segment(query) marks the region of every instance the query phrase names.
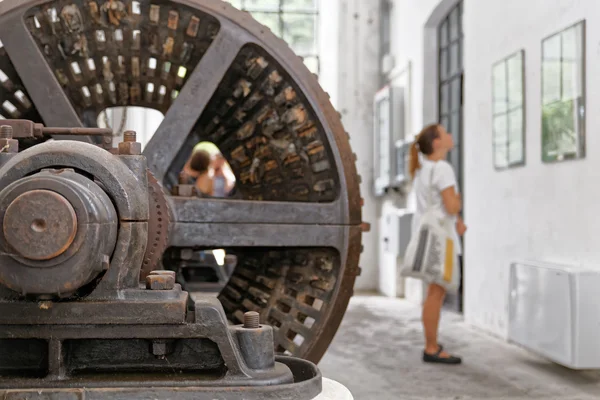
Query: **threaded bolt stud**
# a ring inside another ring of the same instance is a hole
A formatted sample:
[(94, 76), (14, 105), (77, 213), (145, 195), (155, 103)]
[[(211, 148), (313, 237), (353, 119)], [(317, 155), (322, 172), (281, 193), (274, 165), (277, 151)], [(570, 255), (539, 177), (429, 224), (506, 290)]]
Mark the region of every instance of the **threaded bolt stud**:
[(244, 313), (244, 328), (249, 329), (257, 329), (260, 327), (260, 323), (259, 319), (260, 317), (259, 313), (252, 311)]
[(135, 142), (137, 141), (136, 136), (136, 132), (134, 131), (125, 131), (124, 134), (124, 142)]
[(0, 138), (5, 139), (12, 139), (13, 137), (13, 130), (12, 126), (7, 125), (3, 125), (1, 126), (0, 127)]

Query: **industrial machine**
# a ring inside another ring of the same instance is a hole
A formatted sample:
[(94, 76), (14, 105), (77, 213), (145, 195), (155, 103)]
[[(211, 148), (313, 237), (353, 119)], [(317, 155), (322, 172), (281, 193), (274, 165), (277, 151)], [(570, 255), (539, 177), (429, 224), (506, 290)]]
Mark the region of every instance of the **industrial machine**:
[[(246, 14), (219, 0), (5, 0), (0, 3), (0, 115), (0, 223), (0, 398), (28, 398), (311, 399), (320, 391), (320, 375), (313, 363), (320, 359), (335, 334), (351, 296), (361, 249), (361, 201), (355, 159), (339, 117), (315, 78), (286, 44)], [(218, 145), (238, 179), (234, 199), (195, 198), (192, 188), (178, 181), (178, 175), (196, 143), (206, 140)], [(175, 272), (189, 251), (223, 249), (238, 262), (219, 296), (191, 295), (175, 283)], [(163, 111), (165, 119), (142, 153), (135, 132), (126, 132), (123, 141), (113, 148), (111, 132), (96, 127), (97, 115), (108, 107), (135, 105)]]

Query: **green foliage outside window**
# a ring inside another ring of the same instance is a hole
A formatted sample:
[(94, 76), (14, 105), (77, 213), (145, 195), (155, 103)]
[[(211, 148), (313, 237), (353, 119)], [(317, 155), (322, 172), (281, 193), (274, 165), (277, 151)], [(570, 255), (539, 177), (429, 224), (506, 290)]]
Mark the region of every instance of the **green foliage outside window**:
[(552, 162), (585, 157), (585, 20), (545, 39), (542, 43), (542, 162)]

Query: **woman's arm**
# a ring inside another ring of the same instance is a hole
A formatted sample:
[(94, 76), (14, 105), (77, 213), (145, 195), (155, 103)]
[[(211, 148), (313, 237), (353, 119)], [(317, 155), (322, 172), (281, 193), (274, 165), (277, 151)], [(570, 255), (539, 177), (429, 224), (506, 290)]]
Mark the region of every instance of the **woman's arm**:
[(212, 196), (213, 194), (213, 183), (212, 179), (207, 175), (209, 174), (206, 174), (199, 176), (196, 181), (196, 186), (197, 190), (206, 195)]
[(460, 196), (455, 190), (454, 186), (451, 186), (441, 191), (441, 195), (443, 203), (447, 213), (451, 215), (456, 215), (460, 212), (461, 208), (461, 201)]
[(456, 228), (457, 232), (459, 236), (463, 236), (465, 233), (467, 229), (467, 227), (464, 223), (463, 219), (459, 216), (457, 217)]

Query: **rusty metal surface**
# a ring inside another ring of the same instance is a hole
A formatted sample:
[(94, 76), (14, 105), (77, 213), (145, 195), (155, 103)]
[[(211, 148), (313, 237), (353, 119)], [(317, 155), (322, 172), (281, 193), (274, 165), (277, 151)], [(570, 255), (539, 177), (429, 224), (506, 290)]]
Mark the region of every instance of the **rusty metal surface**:
[(19, 400), (23, 399), (46, 400), (132, 400), (159, 399), (202, 400), (312, 400), (322, 391), (321, 374), (314, 364), (295, 358), (278, 356), (275, 361), (286, 366), (292, 373), (294, 377), (294, 384), (287, 384), (260, 386), (234, 386), (230, 385), (226, 387), (196, 386), (197, 387), (180, 386), (180, 382), (173, 381), (171, 386), (165, 385), (156, 385), (150, 381), (145, 389), (137, 389), (128, 387), (104, 388), (96, 388), (92, 387), (63, 389), (38, 388), (34, 389), (16, 389), (0, 390), (0, 396), (5, 400)]
[[(355, 159), (338, 115), (315, 78), (284, 42), (248, 15), (219, 0), (135, 1), (141, 8), (133, 10), (133, 1), (32, 0), (24, 1), (4, 0), (0, 5), (0, 68), (10, 79), (0, 85), (0, 100), (13, 102), (17, 111), (4, 117), (28, 119), (51, 126), (94, 127), (99, 113), (103, 108), (120, 105), (141, 105), (165, 112), (165, 119), (144, 150), (150, 171), (170, 194), (165, 204), (171, 211), (169, 244), (174, 250), (223, 248), (239, 257), (238, 268), (221, 295), (229, 319), (255, 308), (264, 324), (271, 320), (282, 323), (274, 334), (278, 351), (318, 361), (333, 338), (352, 293), (361, 247), (361, 201)], [(116, 287), (134, 287), (159, 262), (158, 250), (151, 256), (151, 246), (163, 247), (165, 234), (152, 207), (165, 207), (160, 196), (153, 198), (154, 183), (147, 177), (142, 178), (137, 146), (124, 143), (120, 165), (136, 171), (137, 182), (126, 183), (114, 178), (115, 170), (108, 159), (73, 161), (63, 152), (56, 160), (77, 169), (90, 170), (115, 201), (121, 222), (111, 267), (92, 295), (101, 300)], [(234, 199), (196, 198), (192, 188), (176, 186), (178, 175), (195, 144), (201, 140), (215, 141), (228, 160), (238, 180)], [(327, 255), (334, 261), (323, 270), (317, 267), (317, 260)], [(150, 186), (150, 198), (141, 199), (142, 188)], [(21, 90), (30, 104), (19, 102), (16, 93)], [(322, 305), (308, 309), (306, 298)], [(150, 213), (143, 215), (144, 203), (150, 203)], [(296, 261), (308, 256), (311, 261), (305, 265)], [(278, 282), (275, 287), (265, 286), (262, 282)], [(178, 262), (164, 268), (178, 269)], [(305, 277), (297, 283), (297, 271)]]
[(62, 196), (55, 192), (47, 190), (32, 190), (19, 195), (8, 207), (5, 213), (3, 223), (4, 234), (9, 245), (23, 257), (35, 260), (48, 260), (58, 256), (66, 251), (73, 242), (77, 229), (77, 218), (73, 206)]
[[(256, 323), (258, 314), (247, 316), (244, 324), (230, 326), (220, 301), (212, 296), (191, 298), (175, 281), (175, 271), (155, 270), (147, 274), (145, 288), (139, 284), (143, 253), (148, 242), (148, 219), (133, 221), (123, 216), (144, 212), (127, 208), (131, 203), (116, 197), (121, 191), (138, 190), (137, 196), (146, 200), (140, 206), (147, 210), (151, 186), (144, 156), (137, 155), (101, 153), (93, 144), (58, 142), (39, 144), (12, 157), (0, 166), (0, 174), (6, 185), (0, 192), (0, 222), (6, 228), (0, 238), (0, 350), (0, 392), (6, 398), (27, 396), (33, 388), (41, 399), (68, 399), (72, 393), (64, 390), (83, 389), (108, 398), (123, 395), (133, 398), (146, 396), (151, 392), (169, 398), (219, 396), (222, 391), (248, 393), (245, 398), (262, 399), (283, 394), (290, 400), (310, 400), (321, 390), (321, 378), (313, 364), (306, 361), (276, 362), (272, 327)], [(83, 151), (63, 166), (70, 145)], [(66, 239), (63, 230), (68, 234), (65, 253), (47, 255)], [(114, 167), (101, 174), (96, 168), (105, 157)], [(56, 232), (56, 238), (40, 237), (29, 238), (31, 231), (45, 234)], [(128, 132), (124, 143), (136, 143), (134, 132)], [(37, 247), (35, 240), (49, 243)], [(179, 396), (181, 388), (187, 388), (186, 394)], [(74, 232), (67, 229), (70, 222)], [(41, 251), (44, 259), (38, 260)]]
[[(310, 400), (321, 391), (321, 376), (314, 365), (303, 360), (275, 359), (272, 344), (272, 327), (251, 328), (227, 325), (221, 304), (215, 298), (198, 298), (189, 305), (190, 313), (186, 324), (172, 325), (159, 324), (146, 326), (136, 324), (96, 326), (92, 329), (82, 324), (66, 324), (54, 326), (11, 325), (0, 331), (0, 354), (10, 356), (0, 359), (0, 393), (22, 396), (33, 388), (41, 398), (64, 399), (67, 395), (64, 389), (83, 389), (101, 398), (146, 398), (150, 392), (157, 398), (172, 399), (195, 395), (199, 398), (210, 393), (213, 397), (231, 393), (245, 394), (247, 399), (284, 398), (292, 400)], [(24, 369), (28, 371), (29, 376), (18, 373)], [(274, 397), (276, 392), (286, 397)], [(237, 398), (227, 395), (226, 399)]]
[(140, 280), (145, 281), (147, 275), (158, 267), (162, 259), (164, 253), (168, 246), (168, 238), (170, 218), (170, 212), (162, 186), (148, 169), (147, 173), (150, 214), (148, 224), (148, 242), (141, 271)]
[[(98, 185), (71, 169), (45, 169), (38, 173), (20, 178), (0, 189), (0, 221), (4, 229), (0, 233), (0, 283), (23, 295), (41, 295), (61, 297), (71, 296), (80, 288), (95, 279), (97, 275), (108, 268), (108, 260), (115, 247), (117, 232), (117, 214), (108, 196)], [(0, 167), (0, 174), (11, 175), (7, 169)], [(12, 160), (31, 152), (25, 151), (15, 156)]]

